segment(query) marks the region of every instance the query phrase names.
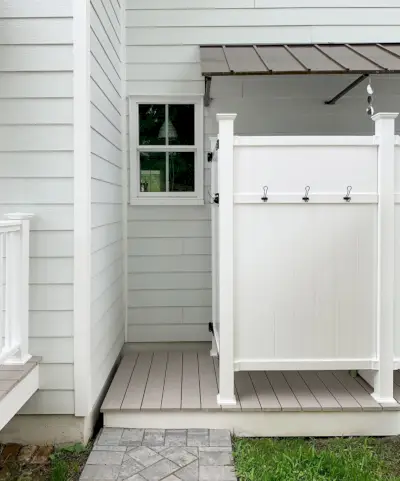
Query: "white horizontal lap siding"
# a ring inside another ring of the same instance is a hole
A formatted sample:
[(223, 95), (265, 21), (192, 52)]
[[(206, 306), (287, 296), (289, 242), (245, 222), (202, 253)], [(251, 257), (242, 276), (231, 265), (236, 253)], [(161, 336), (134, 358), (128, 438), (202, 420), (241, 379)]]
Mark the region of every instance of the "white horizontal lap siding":
[(128, 341), (135, 342), (190, 341), (209, 340), (207, 324), (211, 319), (211, 249), (210, 214), (208, 206), (177, 206), (143, 207), (135, 206), (129, 208), (128, 235)]
[(122, 294), (123, 285), (122, 214), (122, 184), (121, 87), (121, 15), (120, 6), (117, 0), (91, 0), (90, 24), (91, 28), (90, 42), (91, 46), (90, 64), (91, 68), (91, 174), (92, 253), (91, 266), (92, 271), (91, 296), (91, 402), (95, 403), (124, 343), (124, 324)]
[[(129, 95), (204, 94), (204, 80), (201, 74), (199, 44), (347, 42), (397, 42), (400, 20), (399, 0), (353, 0), (349, 9), (347, 1), (316, 0), (176, 0), (126, 0), (127, 88)], [(208, 339), (207, 322), (211, 320), (210, 208), (206, 205), (202, 207), (129, 207), (128, 237), (129, 341), (168, 341)], [(324, 134), (373, 133), (372, 123), (365, 114), (365, 85), (361, 85), (334, 107), (326, 107), (323, 103), (349, 84), (355, 77), (307, 77), (298, 78), (231, 78), (213, 79), (211, 96), (214, 100), (210, 108), (205, 110), (205, 150), (209, 150), (208, 137), (217, 134), (216, 112), (238, 112), (234, 130), (239, 134)], [(400, 104), (400, 90), (395, 79), (373, 79), (376, 93), (375, 104), (377, 109), (393, 108), (394, 103)], [(205, 163), (205, 197), (209, 202), (210, 169)]]
[(43, 357), (40, 369), (40, 389), (22, 409), (24, 414), (70, 414), (74, 413), (73, 382), (73, 165), (72, 19), (71, 0), (4, 0), (0, 7), (0, 219), (8, 212), (33, 212), (35, 216), (31, 223), (30, 266), (30, 314), (29, 321), (31, 354)]
[[(348, 7), (344, 8), (331, 7), (333, 8), (274, 8), (208, 9), (200, 8), (196, 9), (168, 10), (128, 10), (127, 21), (132, 28), (153, 27), (193, 27), (197, 28), (208, 27), (226, 27), (230, 28), (246, 26), (259, 27), (270, 27), (283, 26), (287, 27), (310, 26), (323, 24), (328, 26), (381, 25), (397, 25), (396, 19), (392, 17), (398, 13), (398, 8), (377, 9), (373, 8), (365, 8), (361, 11), (357, 8)], [(243, 15), (247, 22), (243, 25)]]
[[(331, 0), (233, 0), (229, 1), (223, 0), (192, 0), (190, 3), (185, 0), (169, 0), (167, 3), (162, 0), (152, 0), (138, 2), (135, 0), (127, 0), (126, 4), (128, 10), (160, 10), (201, 9), (223, 9), (228, 10), (232, 9), (259, 8), (268, 8), (297, 9), (314, 7), (323, 8), (341, 7), (348, 8), (348, 4), (347, 0), (342, 0), (335, 2)], [(373, 7), (387, 8), (399, 6), (397, 0), (383, 0), (379, 2), (379, 0), (352, 0), (351, 6), (359, 8)]]

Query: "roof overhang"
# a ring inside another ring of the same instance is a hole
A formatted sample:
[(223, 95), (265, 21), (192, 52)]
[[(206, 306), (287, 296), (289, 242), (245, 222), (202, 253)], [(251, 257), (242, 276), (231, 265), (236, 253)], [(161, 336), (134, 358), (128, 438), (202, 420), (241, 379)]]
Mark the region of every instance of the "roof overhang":
[(400, 44), (382, 44), (343, 44), (271, 45), (200, 45), (201, 68), (204, 77), (240, 75), (291, 75), (314, 74), (367, 74), (400, 73)]
[(303, 75), (318, 74), (322, 75), (353, 74), (360, 75), (357, 79), (331, 99), (324, 103), (332, 105), (370, 75), (400, 73), (400, 43), (384, 44), (380, 43), (364, 44), (302, 44), (290, 45), (284, 44), (272, 45), (200, 45), (200, 57), (202, 74), (205, 78), (205, 105), (208, 106), (210, 102), (211, 78), (216, 76), (281, 75)]

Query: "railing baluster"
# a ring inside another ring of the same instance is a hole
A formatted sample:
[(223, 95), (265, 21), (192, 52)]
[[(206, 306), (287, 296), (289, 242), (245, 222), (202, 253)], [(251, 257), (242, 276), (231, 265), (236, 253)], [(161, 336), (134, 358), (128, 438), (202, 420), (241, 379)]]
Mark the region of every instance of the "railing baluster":
[(20, 217), (22, 223), (21, 227), (20, 238), (19, 272), (20, 273), (19, 282), (19, 291), (20, 295), (19, 306), (19, 317), (20, 339), (20, 362), (23, 363), (27, 361), (31, 356), (29, 353), (29, 273), (30, 255), (29, 251), (30, 241), (30, 222), (29, 218), (33, 216), (24, 215)]
[(21, 265), (22, 261), (21, 257), (22, 247), (22, 230), (13, 233), (14, 251), (15, 280), (15, 284), (13, 289), (14, 293), (13, 297), (14, 305), (13, 309), (15, 318), (13, 333), (15, 343), (18, 347), (17, 356), (18, 356), (16, 360), (21, 358), (22, 331), (21, 326), (21, 311), (22, 313), (21, 304), (22, 301), (21, 296), (22, 292), (21, 273)]
[(5, 341), (5, 334), (4, 313), (5, 309), (4, 300), (4, 287), (5, 289), (4, 280), (4, 270), (5, 266), (4, 259), (5, 261), (4, 240), (4, 234), (0, 233), (0, 355), (4, 347)]
[(18, 343), (16, 336), (16, 326), (17, 322), (15, 309), (16, 305), (16, 262), (16, 255), (15, 232), (8, 232), (6, 235), (6, 289), (5, 336), (6, 349), (9, 350), (13, 349)]

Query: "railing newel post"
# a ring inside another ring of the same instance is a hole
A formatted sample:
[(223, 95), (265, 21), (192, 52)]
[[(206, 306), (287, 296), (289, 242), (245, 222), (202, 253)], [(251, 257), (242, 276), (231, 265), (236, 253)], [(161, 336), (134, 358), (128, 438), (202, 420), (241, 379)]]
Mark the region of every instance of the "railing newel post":
[(34, 214), (18, 213), (6, 214), (7, 220), (19, 222), (19, 229), (11, 231), (6, 234), (7, 243), (6, 249), (6, 344), (11, 353), (10, 357), (3, 362), (6, 364), (24, 364), (32, 357), (29, 353), (29, 265), (30, 225), (30, 220)]

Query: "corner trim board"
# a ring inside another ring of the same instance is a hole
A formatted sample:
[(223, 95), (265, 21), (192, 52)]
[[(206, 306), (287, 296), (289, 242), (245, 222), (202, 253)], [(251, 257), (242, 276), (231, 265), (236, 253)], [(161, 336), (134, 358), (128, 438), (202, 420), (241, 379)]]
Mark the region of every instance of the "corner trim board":
[(123, 271), (123, 291), (124, 313), (124, 330), (125, 342), (128, 342), (128, 227), (128, 211), (129, 197), (128, 172), (129, 158), (128, 137), (129, 133), (128, 116), (129, 111), (128, 104), (126, 74), (126, 10), (126, 0), (121, 0), (121, 66), (122, 98), (122, 124), (121, 128), (122, 136), (122, 211), (123, 258), (124, 260)]
[(90, 102), (90, 0), (73, 0), (73, 62), (74, 74), (73, 78), (74, 104), (74, 135), (73, 139), (74, 147), (74, 382), (75, 416), (87, 416), (90, 412), (90, 393), (91, 385), (89, 381), (91, 372), (90, 359), (90, 325), (91, 303), (91, 181)]

